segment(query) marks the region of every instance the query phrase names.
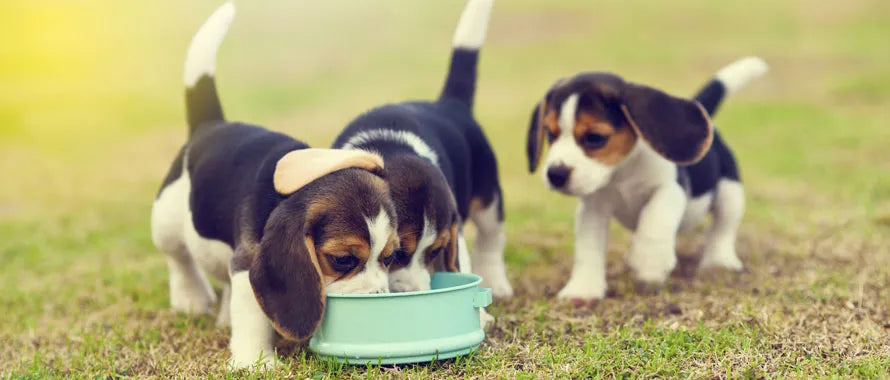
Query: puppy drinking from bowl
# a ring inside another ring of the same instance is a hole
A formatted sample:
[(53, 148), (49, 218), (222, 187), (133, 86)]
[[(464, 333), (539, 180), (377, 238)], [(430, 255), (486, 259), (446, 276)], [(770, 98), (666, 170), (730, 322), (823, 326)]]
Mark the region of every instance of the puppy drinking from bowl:
[(249, 124), (225, 121), (214, 83), (215, 54), (234, 16), (234, 6), (229, 2), (215, 11), (192, 39), (185, 65), (186, 104), (189, 130), (188, 140), (175, 158), (155, 200), (151, 217), (152, 238), (156, 246), (167, 255), (171, 303), (174, 310), (192, 314), (210, 313), (218, 298), (208, 282), (208, 274), (224, 284), (217, 324), (231, 325), (230, 364), (236, 368), (248, 367), (260, 361), (265, 367), (274, 364), (273, 344), (276, 332), (286, 339), (303, 340), (311, 336), (321, 322), (325, 308), (325, 293), (388, 293), (388, 267), (393, 258), (392, 251), (398, 246), (395, 211), (386, 182), (382, 178), (383, 160), (377, 155), (362, 151), (314, 149), (286, 135)]
[[(510, 297), (513, 291), (507, 278), (503, 258), (506, 239), (503, 227), (503, 200), (499, 182), (496, 158), (479, 123), (474, 119), (473, 109), (479, 51), (485, 39), (493, 0), (469, 0), (460, 18), (453, 40), (451, 65), (441, 94), (437, 101), (416, 101), (381, 106), (362, 114), (345, 127), (334, 143), (333, 148), (367, 151), (382, 155), (387, 167), (387, 178), (396, 206), (400, 243), (390, 276), (391, 290), (396, 291), (429, 290), (430, 274), (437, 267), (452, 271), (473, 272), (483, 277), (482, 287), (491, 287), (494, 297)], [(469, 254), (461, 230), (466, 220), (472, 220), (478, 231), (471, 270)]]

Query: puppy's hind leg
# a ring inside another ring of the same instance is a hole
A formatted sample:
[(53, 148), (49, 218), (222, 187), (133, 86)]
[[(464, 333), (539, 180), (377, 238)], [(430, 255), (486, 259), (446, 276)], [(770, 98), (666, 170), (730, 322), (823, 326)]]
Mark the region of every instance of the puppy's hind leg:
[(480, 205), (483, 207), (474, 207), (470, 214), (470, 218), (478, 231), (475, 243), (474, 264), (475, 272), (483, 278), (482, 287), (491, 287), (493, 296), (499, 298), (507, 298), (513, 296), (513, 290), (507, 277), (504, 259), (504, 251), (506, 244), (506, 236), (503, 225), (502, 199), (497, 195), (488, 205)]
[(717, 185), (713, 208), (713, 218), (709, 229), (702, 259), (698, 269), (723, 268), (735, 271), (743, 270), (743, 265), (737, 256), (735, 246), (738, 231), (744, 212), (745, 205), (744, 190), (741, 183), (733, 180), (721, 179)]
[(216, 297), (204, 274), (198, 267), (186, 246), (184, 223), (191, 223), (186, 217), (188, 204), (189, 184), (188, 175), (184, 175), (164, 188), (154, 203), (151, 216), (152, 238), (156, 247), (167, 254), (171, 305), (174, 310), (191, 314), (200, 314), (211, 313)]

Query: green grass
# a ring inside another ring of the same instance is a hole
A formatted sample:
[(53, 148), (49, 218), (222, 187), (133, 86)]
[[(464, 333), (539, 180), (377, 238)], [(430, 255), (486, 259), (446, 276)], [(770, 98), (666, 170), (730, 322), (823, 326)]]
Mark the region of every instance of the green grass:
[[(482, 58), (476, 112), (498, 154), (507, 203), (508, 265), (517, 296), (489, 308), (498, 319), (478, 353), (455, 361), (403, 367), (351, 367), (320, 361), (298, 346), (282, 344), (283, 366), (261, 377), (478, 377), (482, 378), (683, 377), (890, 377), (890, 126), (890, 43), (890, 3), (880, 0), (801, 2), (684, 0), (669, 2), (616, 1), (498, 1)], [(148, 212), (157, 187), (184, 136), (182, 61), (190, 36), (218, 2), (12, 1), (0, 4), (0, 23), (8, 29), (0, 50), (0, 284), (0, 377), (242, 377), (247, 373), (226, 373), (227, 330), (215, 329), (212, 317), (187, 317), (169, 311), (164, 256), (151, 245)], [(702, 237), (685, 237), (680, 245), (681, 265), (664, 290), (656, 294), (637, 291), (621, 258), (627, 247), (627, 232), (613, 227), (608, 264), (610, 296), (596, 305), (575, 307), (554, 300), (570, 271), (574, 199), (551, 193), (525, 169), (524, 136), (531, 107), (555, 79), (583, 70), (606, 70), (679, 94), (691, 94), (717, 69), (740, 56), (758, 54), (772, 64), (772, 73), (728, 101), (715, 121), (741, 161), (749, 205), (738, 244), (746, 272), (691, 275)], [(387, 102), (435, 97), (442, 83), (452, 30), (462, 3), (401, 1), (361, 2), (338, 0), (330, 2), (239, 2), (239, 15), (219, 56), (218, 81), (227, 115), (292, 134), (316, 146), (326, 146), (345, 123), (366, 109)]]

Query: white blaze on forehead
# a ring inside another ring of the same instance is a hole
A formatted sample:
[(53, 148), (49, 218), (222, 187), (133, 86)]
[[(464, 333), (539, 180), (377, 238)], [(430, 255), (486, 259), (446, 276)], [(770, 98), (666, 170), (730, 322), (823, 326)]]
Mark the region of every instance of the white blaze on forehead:
[(575, 123), (578, 100), (578, 94), (572, 94), (563, 102), (560, 111), (559, 121), (559, 126), (561, 130), (571, 133), (571, 131), (574, 127)]
[(377, 262), (377, 259), (384, 248), (389, 241), (393, 231), (390, 221), (390, 218), (382, 207), (375, 219), (365, 218), (366, 224), (367, 222), (370, 241), (370, 253), (368, 263)]
[(436, 231), (433, 223), (425, 216), (423, 231), (410, 262), (407, 266), (392, 271), (389, 275), (390, 287), (392, 291), (398, 292), (424, 290), (430, 289), (430, 274), (425, 263), (424, 256), (424, 251), (433, 244), (436, 238)]
[(415, 257), (422, 257), (424, 251), (432, 245), (435, 241), (437, 236), (437, 232), (433, 223), (424, 215), (424, 227), (422, 235), (417, 244), (415, 251)]

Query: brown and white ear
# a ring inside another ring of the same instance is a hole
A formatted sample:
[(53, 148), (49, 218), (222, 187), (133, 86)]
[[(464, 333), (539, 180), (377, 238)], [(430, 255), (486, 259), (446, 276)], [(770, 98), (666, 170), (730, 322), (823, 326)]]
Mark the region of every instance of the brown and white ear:
[(533, 173), (539, 165), (541, 156), (543, 152), (544, 147), (545, 129), (543, 124), (544, 110), (546, 102), (543, 100), (537, 104), (533, 110), (529, 126), (527, 141), (527, 152), (529, 172)]
[[(294, 215), (285, 210), (275, 210), (270, 218), (260, 244), (260, 250), (249, 271), (250, 282), (259, 305), (277, 331), (285, 338), (293, 340), (303, 340), (312, 336), (323, 318), (325, 307), (324, 283), (316, 255), (313, 241), (304, 225), (304, 212), (298, 212)], [(301, 225), (297, 232), (292, 228), (295, 224)]]
[(451, 237), (444, 253), (443, 262), (445, 270), (451, 272), (459, 272), (457, 257), (458, 257), (458, 243), (459, 239), (458, 230), (458, 224), (456, 223), (451, 226)]
[(627, 83), (624, 92), (624, 103), (620, 106), (628, 122), (639, 136), (664, 158), (679, 164), (691, 164), (697, 162), (707, 153), (713, 138), (713, 129), (711, 121), (706, 111), (698, 102), (675, 97), (656, 89), (641, 85)]
[(325, 175), (335, 171), (350, 168), (360, 168), (371, 171), (376, 171), (382, 169), (384, 164), (382, 158), (375, 154), (358, 150), (320, 149), (311, 148), (292, 151), (284, 155), (277, 163), (273, 178), (273, 183), (276, 191), (283, 195), (291, 194), (311, 182)]

